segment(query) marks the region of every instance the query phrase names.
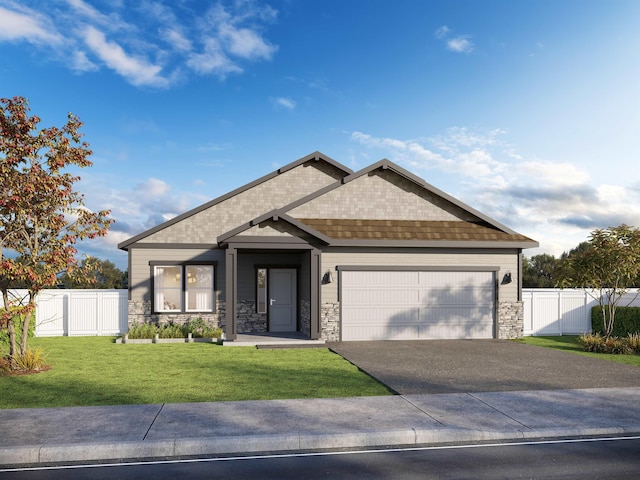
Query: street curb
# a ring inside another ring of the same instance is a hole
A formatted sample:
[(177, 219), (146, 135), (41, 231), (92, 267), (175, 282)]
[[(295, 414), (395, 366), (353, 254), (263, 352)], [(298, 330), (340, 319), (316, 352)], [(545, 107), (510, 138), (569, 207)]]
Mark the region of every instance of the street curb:
[(152, 458), (200, 455), (233, 454), (265, 452), (290, 452), (295, 451), (349, 448), (396, 447), (470, 443), (468, 442), (549, 440), (563, 438), (594, 436), (619, 436), (640, 435), (640, 426), (634, 427), (588, 428), (552, 428), (548, 429), (501, 431), (486, 431), (450, 428), (436, 429), (418, 429), (324, 434), (297, 433), (272, 435), (224, 436), (201, 438), (184, 438), (168, 440), (155, 440), (73, 444), (39, 445), (8, 447), (0, 447), (0, 466), (63, 462), (119, 460), (131, 458)]

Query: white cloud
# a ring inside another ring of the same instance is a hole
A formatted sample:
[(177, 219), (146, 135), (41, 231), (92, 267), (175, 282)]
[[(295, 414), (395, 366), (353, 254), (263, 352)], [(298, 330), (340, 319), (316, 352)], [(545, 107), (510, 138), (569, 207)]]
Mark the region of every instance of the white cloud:
[(85, 52), (80, 50), (76, 50), (73, 54), (72, 61), (72, 69), (77, 71), (82, 72), (94, 71), (98, 69), (97, 65), (89, 60)]
[(121, 46), (114, 42), (107, 41), (104, 33), (93, 27), (87, 27), (84, 33), (84, 39), (88, 47), (108, 66), (127, 79), (135, 86), (141, 86), (145, 85), (149, 86), (164, 87), (168, 85), (167, 79), (159, 75), (162, 69), (160, 66), (154, 65), (143, 58), (136, 58), (128, 55)]
[(174, 49), (181, 51), (187, 52), (192, 49), (192, 42), (176, 29), (167, 28), (160, 31), (161, 35), (165, 37), (168, 42), (172, 45)]
[(24, 8), (21, 12), (0, 7), (0, 41), (9, 41), (24, 40), (34, 44), (60, 44), (63, 40), (62, 35), (55, 28), (48, 24), (47, 19), (34, 10)]
[(469, 53), (473, 51), (475, 47), (474, 43), (469, 39), (470, 35), (460, 35), (452, 36), (452, 30), (444, 24), (433, 32), (436, 38), (443, 41), (448, 50), (459, 53)]
[(440, 27), (433, 33), (437, 37), (435, 38), (441, 39), (447, 36), (450, 31), (449, 27), (445, 25), (444, 25)]
[(228, 47), (230, 53), (237, 56), (248, 59), (271, 59), (272, 55), (278, 48), (268, 44), (255, 32), (246, 28), (237, 29), (231, 25), (225, 24), (220, 27), (220, 33), (221, 37)]
[(164, 3), (147, 0), (140, 2), (104, 2), (90, 3), (83, 0), (64, 0), (66, 8), (42, 8), (39, 0), (22, 0), (21, 4), (10, 2), (0, 8), (0, 42), (26, 41), (38, 49), (39, 57), (63, 62), (72, 70), (79, 73), (95, 72), (105, 65), (134, 86), (166, 88), (186, 79), (186, 74), (213, 75), (223, 79), (230, 74), (241, 74), (249, 62), (270, 61), (278, 49), (264, 34), (264, 26), (276, 19), (277, 11), (267, 6), (262, 6), (251, 0), (240, 0), (223, 6), (220, 2), (203, 12), (198, 8), (175, 2)]
[(242, 69), (226, 56), (219, 42), (214, 38), (209, 38), (206, 42), (204, 53), (192, 53), (187, 61), (187, 65), (196, 72), (202, 74), (206, 74), (213, 73), (224, 79), (228, 73), (241, 73)]
[(467, 37), (459, 36), (454, 38), (447, 40), (446, 44), (448, 49), (454, 52), (463, 53), (468, 53), (472, 52), (474, 48), (474, 44)]
[(140, 184), (136, 187), (136, 191), (140, 193), (145, 197), (159, 197), (165, 195), (169, 191), (170, 187), (167, 183), (161, 180), (154, 178), (150, 178), (145, 182)]
[(294, 110), (296, 107), (296, 102), (290, 98), (286, 97), (275, 97), (277, 98), (272, 98), (271, 100), (276, 106), (284, 108), (288, 110)]

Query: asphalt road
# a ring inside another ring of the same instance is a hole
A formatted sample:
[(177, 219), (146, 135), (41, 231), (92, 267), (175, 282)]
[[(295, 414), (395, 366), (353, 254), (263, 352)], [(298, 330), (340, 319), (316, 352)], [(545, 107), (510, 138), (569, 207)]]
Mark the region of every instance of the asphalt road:
[(503, 478), (548, 479), (638, 479), (640, 438), (631, 439), (495, 445), (487, 446), (458, 446), (403, 450), (383, 450), (364, 452), (328, 452), (317, 454), (235, 457), (121, 465), (61, 467), (50, 469), (0, 471), (0, 478), (10, 480), (111, 479), (134, 480), (155, 479), (159, 480), (180, 478), (199, 479), (228, 478), (290, 480), (324, 478), (357, 479), (431, 479), (472, 478), (477, 480)]
[(639, 368), (552, 349), (527, 345), (507, 340), (425, 340), (415, 341), (343, 342), (327, 344), (331, 349), (399, 394), (471, 393), (476, 392), (602, 388), (619, 388), (640, 386), (640, 372)]

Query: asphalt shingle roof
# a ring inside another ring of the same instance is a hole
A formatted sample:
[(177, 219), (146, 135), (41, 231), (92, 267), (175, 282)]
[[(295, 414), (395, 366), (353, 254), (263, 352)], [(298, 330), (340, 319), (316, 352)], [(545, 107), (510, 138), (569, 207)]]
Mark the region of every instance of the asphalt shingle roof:
[(534, 241), (524, 235), (507, 233), (488, 225), (462, 221), (425, 221), (403, 220), (373, 220), (351, 219), (298, 219), (304, 224), (316, 230), (330, 238), (346, 240), (409, 240), (432, 241), (436, 240), (451, 241), (520, 241), (529, 242)]

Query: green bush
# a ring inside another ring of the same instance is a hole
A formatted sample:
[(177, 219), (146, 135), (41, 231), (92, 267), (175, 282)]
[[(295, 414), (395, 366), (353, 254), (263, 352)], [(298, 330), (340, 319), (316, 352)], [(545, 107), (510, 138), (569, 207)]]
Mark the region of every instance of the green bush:
[[(640, 332), (640, 307), (618, 307), (616, 310), (613, 329), (611, 333), (612, 336), (621, 337), (626, 337), (627, 335)], [(592, 308), (591, 316), (592, 324), (592, 331), (597, 332), (604, 333), (602, 312), (601, 307), (597, 306)]]
[(172, 323), (161, 325), (158, 330), (159, 338), (186, 338), (182, 331), (181, 327)]
[(172, 322), (158, 326), (156, 324), (147, 322), (134, 325), (129, 329), (128, 336), (131, 339), (153, 339), (157, 333), (160, 338), (187, 338), (190, 332), (193, 338), (220, 338), (222, 334), (221, 328), (211, 326), (204, 319), (198, 318), (196, 319), (191, 319), (182, 325), (175, 324)]
[(191, 319), (182, 325), (182, 332), (186, 338), (190, 332), (193, 338), (220, 338), (222, 334), (222, 329), (218, 327), (213, 327), (200, 317), (195, 319)]
[(153, 339), (158, 330), (157, 326), (155, 324), (147, 323), (141, 323), (132, 326), (129, 330), (128, 335), (129, 339)]
[[(22, 330), (20, 318), (17, 316), (13, 318), (14, 327), (16, 332), (16, 341), (18, 344), (21, 342), (22, 334)], [(30, 316), (28, 334), (28, 338), (33, 338), (35, 335), (35, 314), (31, 314)], [(2, 329), (0, 332), (0, 343), (9, 343), (9, 335), (7, 329)]]

